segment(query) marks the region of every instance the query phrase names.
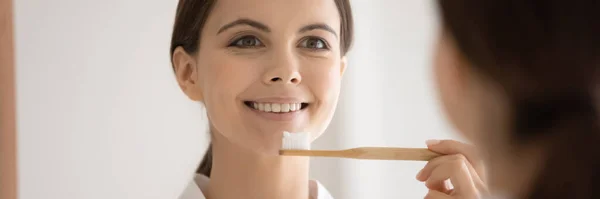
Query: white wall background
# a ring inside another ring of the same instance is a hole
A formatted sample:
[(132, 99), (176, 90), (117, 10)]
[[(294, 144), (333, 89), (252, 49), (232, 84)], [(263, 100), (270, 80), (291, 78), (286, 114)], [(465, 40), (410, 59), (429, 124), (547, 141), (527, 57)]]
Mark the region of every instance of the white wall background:
[(169, 44), (176, 1), (120, 0), (17, 0), (15, 4), (18, 140), (18, 157), (19, 193), (21, 199), (99, 199), (176, 198), (187, 183), (181, 179), (188, 178), (204, 152), (206, 139), (200, 109), (183, 95), (176, 84), (169, 63)]
[[(206, 147), (205, 118), (199, 106), (190, 102), (179, 90), (171, 73), (168, 54), (170, 34), (177, 1), (115, 0), (94, 1), (90, 0), (16, 0), (15, 5), (17, 69), (19, 192), (21, 199), (37, 199), (176, 198), (185, 185), (184, 181), (200, 159)], [(350, 63), (338, 112), (328, 132), (315, 143), (314, 148), (341, 148), (361, 146), (386, 146), (423, 147), (427, 138), (450, 138), (450, 130), (444, 122), (435, 99), (429, 65), (430, 53), (437, 25), (431, 1), (409, 0), (353, 0), (356, 25), (356, 42), (350, 56)], [(312, 177), (324, 183), (336, 197), (341, 199), (392, 198), (421, 198), (426, 192), (424, 185), (413, 178), (424, 163), (417, 162), (365, 161), (315, 158), (312, 167)]]

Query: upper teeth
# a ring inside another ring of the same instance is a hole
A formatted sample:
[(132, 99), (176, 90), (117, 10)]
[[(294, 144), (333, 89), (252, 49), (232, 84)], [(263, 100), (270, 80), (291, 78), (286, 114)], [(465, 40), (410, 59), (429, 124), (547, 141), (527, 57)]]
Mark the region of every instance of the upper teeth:
[(260, 103), (254, 102), (253, 104), (253, 108), (259, 110), (259, 111), (270, 112), (290, 112), (300, 110), (301, 106), (301, 103), (287, 103), (283, 104), (275, 103)]

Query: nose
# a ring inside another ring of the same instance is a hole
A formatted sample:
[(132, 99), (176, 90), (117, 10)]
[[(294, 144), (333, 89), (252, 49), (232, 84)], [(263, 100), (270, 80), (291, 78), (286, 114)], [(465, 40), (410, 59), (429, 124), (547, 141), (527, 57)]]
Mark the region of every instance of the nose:
[(283, 53), (279, 53), (273, 60), (270, 64), (271, 66), (265, 74), (263, 80), (264, 83), (268, 85), (277, 84), (291, 84), (295, 85), (300, 84), (302, 78), (299, 71), (298, 62), (294, 55), (290, 53), (283, 55)]

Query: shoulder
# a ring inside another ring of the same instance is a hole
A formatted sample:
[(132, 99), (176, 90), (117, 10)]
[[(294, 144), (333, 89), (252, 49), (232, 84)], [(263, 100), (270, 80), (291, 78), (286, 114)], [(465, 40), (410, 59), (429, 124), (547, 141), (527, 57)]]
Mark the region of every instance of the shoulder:
[(204, 189), (208, 183), (209, 180), (207, 176), (196, 174), (194, 178), (190, 181), (185, 189), (178, 199), (206, 199), (203, 193), (202, 189)]
[(315, 180), (310, 180), (309, 183), (309, 188), (310, 194), (311, 199), (334, 199), (332, 195), (330, 193), (319, 181)]

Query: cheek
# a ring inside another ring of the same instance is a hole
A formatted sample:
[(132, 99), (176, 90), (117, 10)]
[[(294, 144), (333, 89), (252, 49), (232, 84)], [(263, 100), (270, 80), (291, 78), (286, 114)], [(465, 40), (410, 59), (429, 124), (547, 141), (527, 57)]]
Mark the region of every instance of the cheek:
[(314, 127), (315, 138), (322, 134), (331, 121), (338, 101), (341, 87), (341, 81), (340, 64), (336, 60), (328, 63), (323, 63), (319, 65), (313, 65), (310, 70), (305, 71), (303, 83), (308, 86), (308, 88), (313, 95), (316, 103), (311, 112), (311, 123)]
[(445, 109), (451, 108), (453, 103), (452, 102), (454, 97), (452, 94), (454, 89), (453, 86), (453, 82), (448, 71), (448, 64), (447, 60), (442, 57), (445, 55), (438, 54), (437, 57), (434, 68), (434, 75), (438, 90), (438, 94), (441, 99)]
[(451, 102), (452, 96), (450, 95), (452, 90), (452, 81), (448, 80), (450, 79), (448, 71), (449, 66), (449, 62), (447, 50), (442, 43), (438, 43), (436, 47), (436, 52), (434, 58), (434, 66), (433, 64), (434, 77), (437, 87), (438, 95), (447, 114), (451, 114), (452, 110), (448, 110), (452, 107)]
[(308, 87), (316, 99), (320, 103), (328, 104), (334, 102), (329, 100), (332, 98), (337, 98), (340, 88), (341, 81), (340, 64), (340, 59), (329, 59), (317, 60), (306, 60), (301, 71), (303, 80), (303, 84), (308, 86)]
[(241, 122), (237, 119), (239, 116), (239, 108), (243, 105), (237, 96), (250, 86), (255, 78), (257, 72), (251, 69), (255, 67), (247, 62), (240, 63), (234, 59), (219, 59), (217, 55), (213, 57), (204, 60), (199, 76), (202, 83), (201, 85), (203, 93), (205, 106), (209, 117), (214, 127), (221, 132), (232, 132), (236, 130), (232, 129), (222, 129), (225, 128), (232, 128), (237, 125), (231, 125)]
[(467, 128), (469, 121), (465, 108), (469, 108), (466, 106), (468, 99), (464, 98), (464, 88), (461, 88), (461, 82), (456, 58), (453, 53), (453, 49), (449, 48), (443, 41), (438, 44), (434, 60), (434, 76), (437, 86), (438, 92), (438, 96), (440, 99), (442, 107), (450, 123), (462, 134), (466, 137)]
[(311, 82), (307, 82), (308, 85), (311, 85), (311, 90), (315, 93), (317, 100), (321, 101), (320, 103), (328, 104), (336, 102), (330, 100), (333, 98), (337, 98), (339, 94), (341, 81), (341, 76), (339, 72), (339, 68), (331, 68), (322, 70), (313, 75), (313, 78), (310, 78)]

